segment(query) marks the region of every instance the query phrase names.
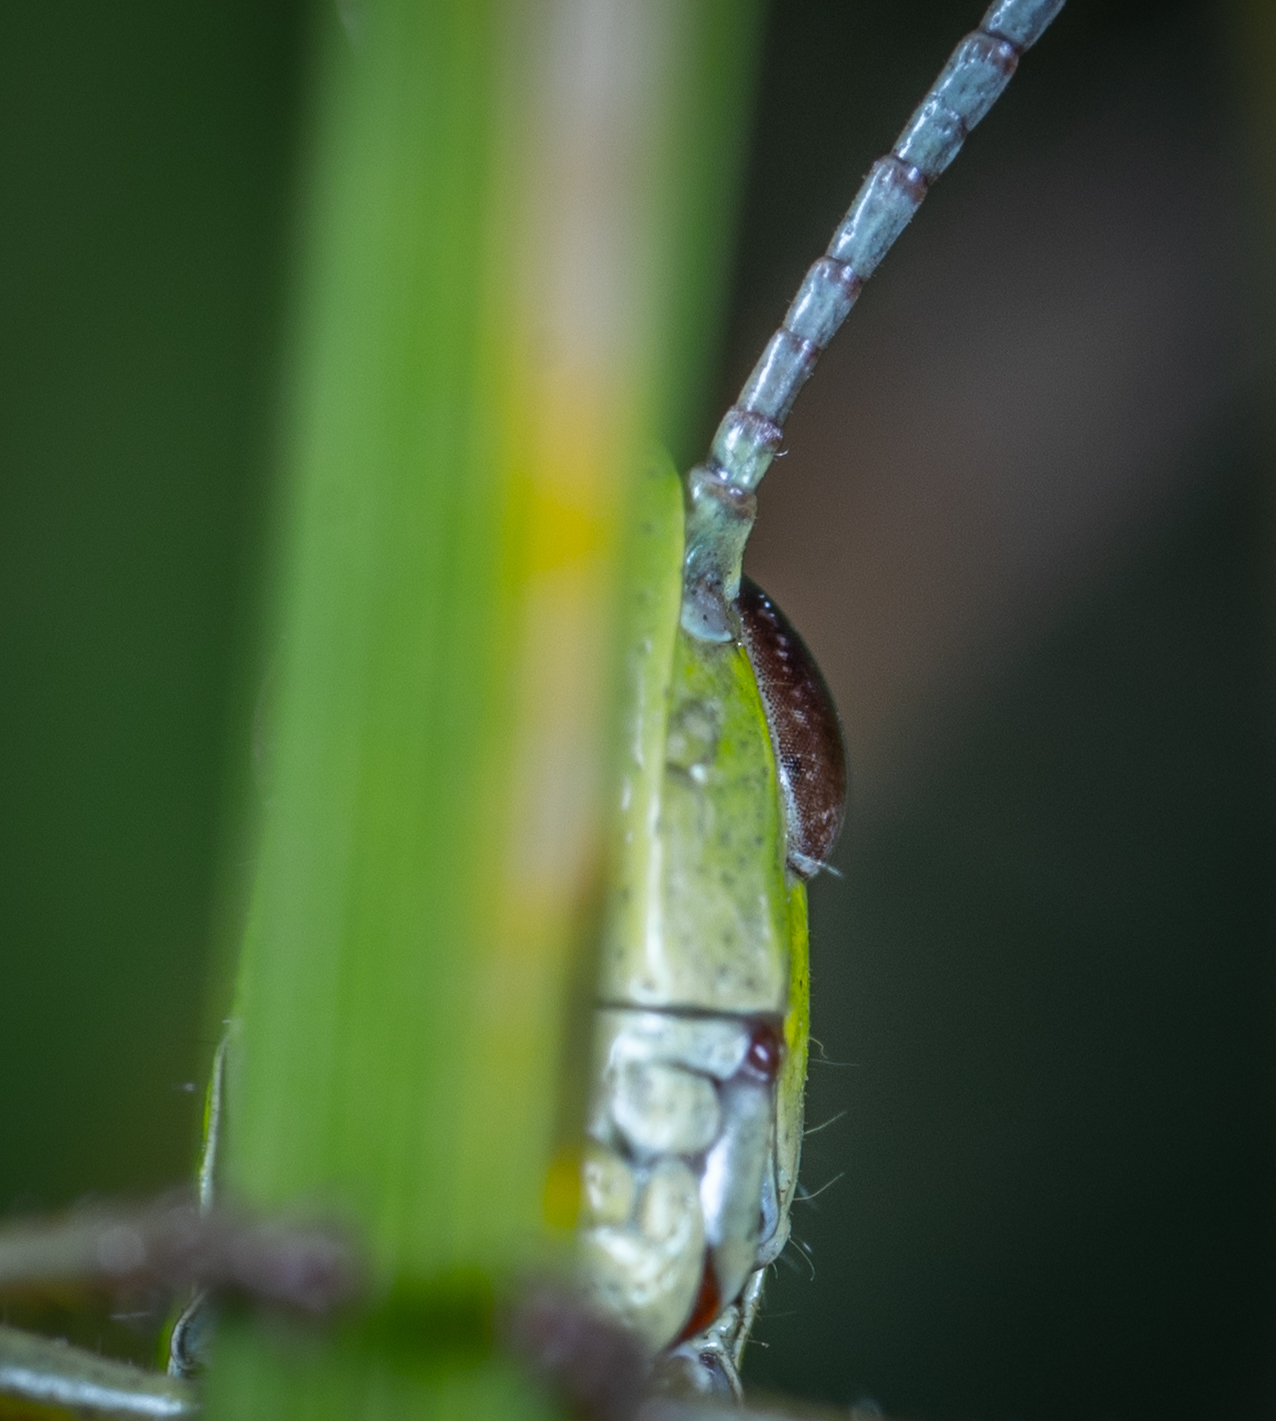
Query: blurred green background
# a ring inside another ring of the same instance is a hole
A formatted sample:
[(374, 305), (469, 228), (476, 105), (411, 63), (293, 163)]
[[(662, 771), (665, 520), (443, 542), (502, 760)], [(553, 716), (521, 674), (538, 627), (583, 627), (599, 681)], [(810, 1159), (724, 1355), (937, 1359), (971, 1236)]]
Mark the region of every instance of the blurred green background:
[(0, 179), (5, 195), (0, 241), (0, 390), (0, 539), (0, 795), (0, 952), (0, 1207), (50, 1206), (90, 1191), (149, 1190), (182, 1176), (193, 1153), (198, 1089), (212, 1049), (203, 998), (226, 771), (244, 748), (227, 743), (241, 633), (251, 625), (250, 573), (271, 437), (302, 56), (302, 7), (234, 0), (227, 4), (48, 5), (11, 14), (1, 62)]
[[(1253, 142), (1236, 11), (1194, 0), (1074, 0), (871, 287), (792, 422), (791, 454), (769, 477), (752, 569), (810, 637), (842, 705), (858, 780), (840, 870), (813, 894), (815, 1029), (830, 1063), (812, 1067), (811, 1123), (805, 1178), (812, 1189), (840, 1176), (796, 1217), (815, 1277), (794, 1249), (772, 1288), (749, 1368), (764, 1383), (917, 1418), (1268, 1416), (1276, 1403), (1276, 1129), (1270, 495), (1264, 261)], [(188, 1170), (216, 1010), (204, 989), (219, 918), (234, 783), (248, 764), (249, 656), (266, 497), (306, 45), (300, 4), (157, 5), (53, 5), (13, 11), (1, 66), (0, 401), (0, 796), (0, 1209), (18, 1210), (175, 1182)], [(764, 49), (731, 323), (707, 386), (726, 401), (873, 157), (884, 149), (978, 7), (953, 0), (774, 0)]]

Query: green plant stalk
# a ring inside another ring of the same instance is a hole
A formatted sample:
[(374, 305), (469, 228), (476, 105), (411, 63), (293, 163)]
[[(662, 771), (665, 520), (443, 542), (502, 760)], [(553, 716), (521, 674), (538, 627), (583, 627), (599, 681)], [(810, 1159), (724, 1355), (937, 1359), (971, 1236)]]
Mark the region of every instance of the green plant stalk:
[[(309, 1210), (347, 1222), (369, 1250), (374, 1313), (327, 1334), (287, 1339), (243, 1319), (223, 1326), (210, 1379), (209, 1416), (216, 1418), (540, 1414), (548, 1404), (492, 1346), (493, 1305), (524, 1276), (563, 1263), (574, 1213), (578, 1120), (563, 1082), (571, 1077), (605, 867), (615, 633), (632, 477), (653, 432), (682, 432), (697, 391), (687, 383), (688, 349), (703, 350), (726, 224), (741, 138), (720, 116), (743, 111), (757, 11), (721, 0), (679, 6), (578, 0), (369, 0), (352, 47), (332, 24), (322, 52), (283, 445), (285, 490), (259, 851), (230, 1035), (221, 1189), (256, 1208)], [(694, 332), (673, 301), (687, 290), (704, 291)]]

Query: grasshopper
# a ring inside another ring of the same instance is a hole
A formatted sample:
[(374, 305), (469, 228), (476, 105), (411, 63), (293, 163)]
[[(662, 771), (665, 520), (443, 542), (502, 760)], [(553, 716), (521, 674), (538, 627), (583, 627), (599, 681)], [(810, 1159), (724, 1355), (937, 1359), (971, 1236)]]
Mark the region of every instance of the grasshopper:
[[(962, 39), (889, 153), (876, 163), (716, 433), (707, 459), (682, 477), (658, 461), (639, 488), (640, 552), (627, 610), (623, 773), (595, 1012), (594, 1086), (586, 1125), (579, 1258), (579, 1301), (638, 1357), (633, 1407), (648, 1387), (692, 1399), (740, 1399), (739, 1368), (768, 1267), (785, 1247), (798, 1173), (808, 1038), (806, 881), (825, 867), (845, 811), (847, 771), (838, 717), (815, 661), (778, 607), (740, 572), (761, 478), (779, 449), (792, 403), (873, 272), (1064, 0), (994, 0), (977, 29)], [(197, 1369), (208, 1294), (227, 1289), (259, 1302), (322, 1314), (358, 1298), (356, 1254), (339, 1238), (293, 1224), (230, 1218), (213, 1205), (212, 1186), (220, 1109), (220, 1066), (214, 1073), (197, 1200), (129, 1212), (103, 1211), (41, 1226), (16, 1223), (0, 1236), (0, 1293), (67, 1287), (162, 1289), (188, 1302), (172, 1332), (170, 1377), (159, 1377), (9, 1329), (0, 1329), (0, 1394), (34, 1415), (185, 1416), (199, 1409), (188, 1375)], [(549, 1371), (592, 1410), (577, 1350), (597, 1345), (598, 1331), (575, 1329), (584, 1342), (560, 1347)], [(543, 1351), (557, 1346), (553, 1318), (538, 1334)]]

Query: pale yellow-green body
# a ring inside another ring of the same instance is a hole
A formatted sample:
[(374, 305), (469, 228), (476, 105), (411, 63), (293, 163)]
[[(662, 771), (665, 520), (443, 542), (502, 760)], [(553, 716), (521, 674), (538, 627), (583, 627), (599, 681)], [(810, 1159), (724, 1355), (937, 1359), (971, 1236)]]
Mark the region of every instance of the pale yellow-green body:
[(785, 1012), (789, 999), (790, 932), (783, 818), (769, 731), (752, 670), (741, 644), (696, 641), (678, 626), (683, 545), (682, 489), (670, 466), (657, 464), (643, 478), (638, 524), (641, 547), (626, 631), (624, 766), (610, 914), (602, 952), (599, 995), (607, 1003), (739, 1013)]
[[(732, 1378), (747, 1328), (751, 1276), (783, 1247), (800, 1154), (808, 1024), (806, 900), (803, 884), (786, 868), (785, 826), (770, 733), (749, 658), (740, 642), (701, 642), (679, 626), (683, 548), (683, 494), (672, 467), (655, 462), (642, 480), (626, 623), (622, 770), (599, 979), (593, 1096), (589, 1118), (581, 1253), (586, 1292), (598, 1308), (634, 1331), (653, 1353), (679, 1342), (710, 1275), (722, 1306), (693, 1346), (718, 1348)], [(766, 1029), (782, 1030), (785, 1052), (778, 1078), (761, 1077), (748, 1066), (750, 1043)]]

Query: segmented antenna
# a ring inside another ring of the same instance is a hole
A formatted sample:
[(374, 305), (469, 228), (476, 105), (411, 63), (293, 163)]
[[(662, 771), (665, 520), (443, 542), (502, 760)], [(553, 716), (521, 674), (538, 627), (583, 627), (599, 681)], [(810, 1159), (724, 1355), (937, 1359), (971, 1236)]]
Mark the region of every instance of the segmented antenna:
[(971, 129), (986, 115), (1013, 75), (1019, 60), (1063, 8), (1064, 0), (994, 0), (979, 26), (959, 43), (946, 65), (902, 131), (891, 152), (874, 163), (824, 255), (809, 270), (783, 320), (715, 434), (708, 459), (685, 476), (688, 510), (682, 622), (688, 633), (710, 641), (729, 641), (736, 635), (730, 611), (739, 591), (743, 551), (756, 514), (755, 490), (781, 444), (784, 422), (803, 384), (853, 306), (863, 286), (918, 209), (930, 186), (953, 161)]

